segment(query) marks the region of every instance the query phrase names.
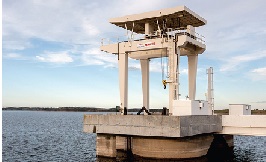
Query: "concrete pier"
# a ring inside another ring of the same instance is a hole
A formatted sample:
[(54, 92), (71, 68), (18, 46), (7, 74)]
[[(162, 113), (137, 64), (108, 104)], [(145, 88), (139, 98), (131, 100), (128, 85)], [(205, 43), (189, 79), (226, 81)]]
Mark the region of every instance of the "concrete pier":
[(139, 115), (127, 115), (123, 116), (119, 115), (84, 115), (84, 132), (90, 133), (105, 134), (127, 135), (134, 136), (172, 137), (182, 137), (191, 136), (216, 132), (220, 132), (222, 129), (222, 117), (220, 116), (203, 115), (187, 116), (173, 116), (151, 115), (147, 116)]
[(132, 144), (133, 142), (132, 154), (140, 156), (145, 158), (166, 159), (180, 159), (191, 158), (200, 157), (206, 155), (213, 139), (213, 136), (210, 134), (205, 134), (203, 135), (199, 135), (186, 138), (187, 137), (177, 138), (167, 138), (145, 137), (133, 137)]
[[(227, 159), (231, 157), (229, 149), (233, 147), (233, 134), (248, 135), (266, 135), (265, 117), (261, 116), (254, 117), (250, 115), (250, 106), (241, 104), (231, 105), (229, 116), (225, 116), (213, 115), (214, 104), (213, 89), (213, 71), (211, 67), (208, 71), (208, 101), (200, 100), (196, 100), (196, 83), (198, 56), (204, 52), (206, 48), (205, 42), (200, 34), (195, 32), (195, 28), (207, 24), (206, 20), (184, 6), (172, 8), (119, 17), (110, 19), (110, 23), (123, 28), (131, 32), (131, 37), (126, 41), (120, 41), (106, 44), (103, 40), (100, 49), (105, 52), (118, 55), (119, 73), (120, 100), (119, 105), (121, 115), (84, 115), (84, 132), (97, 134), (97, 156), (103, 156), (113, 158), (117, 161), (133, 161), (135, 156), (146, 158), (159, 159), (183, 159), (200, 157), (206, 155), (212, 161)], [(149, 110), (149, 59), (167, 57), (167, 65), (160, 65), (167, 68), (167, 73), (162, 67), (162, 81), (164, 90), (167, 86), (169, 90), (169, 102), (168, 106), (169, 112), (169, 116), (163, 115), (151, 115), (148, 111), (142, 115), (127, 115), (128, 105), (128, 58), (140, 60), (142, 77), (143, 109)], [(189, 95), (185, 101), (180, 99), (180, 89), (179, 70), (181, 56), (188, 56), (188, 89)], [(134, 39), (134, 32), (143, 38), (138, 39)]]
[(99, 156), (112, 157), (116, 157), (116, 136), (114, 135), (109, 135), (97, 134), (97, 144), (96, 149), (98, 157)]
[(207, 154), (212, 142), (214, 138), (213, 133), (222, 131), (222, 120), (221, 116), (173, 116), (151, 115), (153, 116), (141, 115), (84, 115), (84, 132), (91, 133), (97, 133), (97, 156), (114, 158), (118, 161), (121, 161), (116, 158), (123, 159), (128, 158), (129, 153), (133, 156), (137, 156), (145, 158), (162, 159), (181, 159), (201, 157)]

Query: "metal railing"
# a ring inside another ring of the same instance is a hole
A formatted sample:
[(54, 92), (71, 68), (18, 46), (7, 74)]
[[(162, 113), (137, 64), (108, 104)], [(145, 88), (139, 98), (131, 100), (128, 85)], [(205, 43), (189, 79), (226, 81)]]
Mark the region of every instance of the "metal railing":
[(130, 42), (139, 40), (143, 40), (145, 39), (145, 35), (144, 34), (140, 34), (134, 33), (133, 34), (127, 35), (122, 35), (114, 37), (108, 38), (102, 38), (101, 41), (101, 45), (103, 45), (101, 46), (115, 43), (122, 42)]
[(189, 29), (184, 29), (184, 30), (168, 28), (167, 29), (166, 31), (155, 31), (152, 33), (148, 35), (143, 34), (131, 33), (127, 33), (127, 34), (109, 38), (105, 38), (101, 39), (101, 46), (106, 45), (121, 42), (129, 42), (141, 40), (145, 39), (162, 38), (167, 38), (174, 37), (180, 35), (184, 35), (188, 36), (193, 39), (202, 43), (205, 44), (205, 37), (202, 35), (194, 31), (190, 31)]
[(169, 31), (167, 33), (173, 36), (178, 35), (185, 35), (191, 37), (191, 38), (196, 40), (204, 44), (205, 42), (205, 37), (202, 35), (194, 31), (190, 31), (189, 29), (179, 30), (181, 29), (176, 29), (174, 30), (170, 28), (166, 29)]

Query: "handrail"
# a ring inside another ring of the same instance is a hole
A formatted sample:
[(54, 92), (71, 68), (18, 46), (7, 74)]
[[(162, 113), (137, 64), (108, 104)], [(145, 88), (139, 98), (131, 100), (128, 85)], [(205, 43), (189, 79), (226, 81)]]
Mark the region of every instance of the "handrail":
[(126, 35), (109, 38), (105, 38), (101, 39), (101, 46), (106, 45), (114, 43), (123, 42), (130, 42), (145, 39), (150, 39), (156, 37), (160, 38), (164, 37), (169, 39), (169, 37), (173, 37), (176, 35), (184, 35), (189, 36), (189, 37), (202, 43), (205, 43), (205, 37), (194, 31), (190, 31), (189, 29), (185, 29), (183, 30), (177, 29), (167, 28), (167, 31), (164, 32), (164, 34), (157, 32), (159, 31), (155, 31), (150, 35), (140, 34), (134, 33), (132, 34), (131, 32), (130, 37), (127, 33)]

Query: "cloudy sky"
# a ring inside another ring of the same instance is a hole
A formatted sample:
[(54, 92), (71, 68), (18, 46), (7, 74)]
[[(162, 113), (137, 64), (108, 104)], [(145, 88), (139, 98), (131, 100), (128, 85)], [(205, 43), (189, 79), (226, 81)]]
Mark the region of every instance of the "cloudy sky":
[[(100, 52), (99, 48), (102, 38), (110, 38), (125, 37), (126, 31), (107, 22), (109, 18), (184, 5), (207, 20), (207, 25), (197, 28), (197, 32), (205, 36), (207, 49), (199, 58), (197, 84), (197, 99), (204, 99), (207, 86), (206, 68), (214, 67), (214, 79), (215, 109), (227, 108), (228, 104), (237, 103), (251, 104), (252, 108), (266, 109), (266, 103), (266, 4), (265, 0), (244, 0), (240, 1), (232, 0), (215, 1), (211, 0), (200, 1), (184, 0), (103, 0), (96, 1), (88, 0), (2, 0), (2, 94), (3, 106), (42, 106), (47, 107), (76, 106), (113, 107), (119, 104), (119, 93), (117, 59), (115, 55)], [(164, 90), (162, 84), (161, 59), (151, 60), (150, 77), (150, 103), (152, 108), (161, 108), (168, 105), (168, 90)], [(139, 62), (135, 60), (129, 60), (129, 108), (142, 107), (141, 75)], [(183, 57), (181, 61), (181, 98), (185, 98), (188, 93), (187, 86), (187, 58)]]

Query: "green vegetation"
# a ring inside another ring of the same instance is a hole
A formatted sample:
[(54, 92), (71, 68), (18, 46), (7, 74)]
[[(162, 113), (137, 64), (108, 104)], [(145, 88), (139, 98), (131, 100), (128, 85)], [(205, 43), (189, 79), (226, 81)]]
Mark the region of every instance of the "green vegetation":
[[(50, 108), (44, 107), (4, 107), (6, 108), (2, 108), (2, 110), (11, 110), (28, 111), (63, 111), (86, 112), (118, 112), (116, 108), (104, 108), (86, 107), (64, 107), (54, 108), (48, 107)], [(128, 109), (128, 112), (137, 112), (142, 108), (134, 108), (132, 109)], [(150, 109), (151, 112), (160, 112), (163, 110), (161, 109)]]
[[(37, 107), (4, 107), (6, 108), (2, 108), (2, 110), (15, 110), (34, 111), (63, 111), (82, 112), (117, 112), (117, 109), (115, 108), (104, 108), (86, 107), (63, 107), (55, 108)], [(254, 109), (256, 110), (252, 110), (251, 113), (253, 115), (266, 115), (266, 110), (262, 110)], [(221, 110), (214, 110), (214, 113), (220, 115), (227, 115), (229, 114), (229, 110), (228, 109), (225, 109)], [(149, 111), (153, 113), (161, 113), (162, 111), (162, 109), (150, 109)], [(131, 108), (133, 109), (128, 109), (128, 112), (137, 112), (142, 108)]]
[[(254, 109), (256, 110), (251, 110), (251, 114), (254, 115), (266, 115), (266, 110), (262, 110)], [(214, 113), (220, 115), (228, 115), (229, 114), (229, 110), (227, 109), (223, 109), (225, 110), (214, 110)]]

